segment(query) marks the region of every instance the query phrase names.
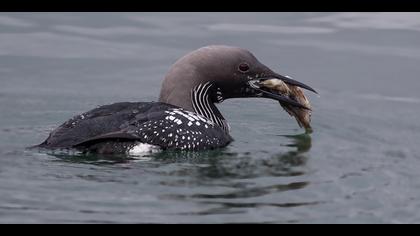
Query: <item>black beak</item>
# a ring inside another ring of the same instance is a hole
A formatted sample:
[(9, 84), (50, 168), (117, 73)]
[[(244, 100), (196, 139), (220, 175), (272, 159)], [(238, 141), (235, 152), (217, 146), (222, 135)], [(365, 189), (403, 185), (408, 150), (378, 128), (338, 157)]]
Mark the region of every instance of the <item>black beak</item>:
[[(288, 76), (285, 76), (275, 73), (274, 72), (272, 77), (282, 80), (284, 83), (295, 86), (303, 88), (313, 92), (317, 94), (318, 94), (314, 89), (307, 85), (298, 81), (294, 80)], [(268, 77), (267, 79), (269, 79)]]
[(252, 79), (248, 81), (248, 85), (253, 89), (260, 93), (258, 97), (264, 97), (273, 99), (278, 101), (281, 103), (304, 109), (310, 110), (311, 109), (290, 98), (281, 94), (277, 93), (275, 93), (261, 85), (262, 81), (275, 78), (276, 79), (282, 80), (284, 83), (306, 89), (315, 93), (317, 93), (314, 89), (307, 85), (292, 79), (291, 78), (287, 76), (283, 76), (276, 73), (272, 73), (270, 76), (262, 78), (254, 79)]

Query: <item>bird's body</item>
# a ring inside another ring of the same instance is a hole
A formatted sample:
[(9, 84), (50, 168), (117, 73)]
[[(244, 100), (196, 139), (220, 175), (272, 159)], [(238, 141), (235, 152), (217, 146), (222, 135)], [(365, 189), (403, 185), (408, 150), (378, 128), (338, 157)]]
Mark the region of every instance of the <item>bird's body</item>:
[(163, 149), (186, 150), (202, 150), (218, 148), (225, 146), (231, 142), (232, 138), (218, 126), (205, 117), (176, 106), (164, 103), (156, 102), (125, 102), (102, 106), (77, 116), (76, 116), (63, 124), (50, 134), (50, 137), (39, 147), (62, 148), (66, 148), (70, 147), (89, 152), (106, 153), (128, 153), (135, 150), (143, 144), (149, 144)]
[(215, 105), (228, 98), (241, 97), (265, 97), (274, 99), (292, 106), (304, 107), (296, 101), (282, 96), (270, 93), (257, 87), (255, 81), (270, 77), (281, 78), (284, 82), (313, 90), (308, 86), (276, 74), (259, 62), (249, 51), (235, 47), (219, 46), (210, 46), (201, 48), (179, 59), (170, 69), (162, 85), (159, 102), (125, 102), (102, 106), (72, 118), (53, 131), (50, 135), (39, 147), (51, 149), (66, 149), (71, 148), (86, 152), (105, 153), (121, 153), (142, 152), (146, 149), (181, 150), (197, 151), (224, 147), (234, 140), (229, 133), (229, 125)]

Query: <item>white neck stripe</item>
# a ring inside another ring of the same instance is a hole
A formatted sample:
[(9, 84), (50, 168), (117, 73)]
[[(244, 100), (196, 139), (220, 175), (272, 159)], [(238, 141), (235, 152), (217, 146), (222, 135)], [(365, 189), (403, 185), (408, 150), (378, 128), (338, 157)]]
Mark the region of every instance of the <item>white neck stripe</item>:
[(213, 104), (214, 108), (212, 108), (211, 103), (208, 92), (209, 92), (210, 87), (214, 85), (209, 82), (208, 82), (204, 84), (200, 84), (193, 89), (191, 93), (192, 102), (193, 108), (197, 114), (201, 115), (207, 118), (222, 128), (225, 132), (229, 132), (229, 127), (223, 117), (218, 117), (221, 115), (216, 115), (214, 111), (214, 109), (218, 109)]

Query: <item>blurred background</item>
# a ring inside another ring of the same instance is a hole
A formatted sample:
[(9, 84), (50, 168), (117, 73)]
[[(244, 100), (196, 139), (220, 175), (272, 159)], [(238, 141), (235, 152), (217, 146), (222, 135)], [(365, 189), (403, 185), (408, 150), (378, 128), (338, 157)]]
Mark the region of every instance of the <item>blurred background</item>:
[[(0, 13), (0, 222), (47, 223), (244, 223), (420, 223), (420, 154), (419, 150), (420, 130), (420, 13), (343, 13)], [(223, 150), (195, 153), (174, 152), (127, 158), (72, 155), (68, 153), (41, 153), (25, 148), (42, 142), (54, 128), (73, 116), (101, 105), (124, 101), (157, 101), (162, 80), (172, 63), (188, 52), (209, 44), (223, 44), (247, 48), (262, 62), (274, 70), (314, 87), (320, 95), (308, 94), (313, 106), (312, 124), (314, 132), (307, 135), (276, 102), (262, 99), (242, 99), (226, 101), (218, 106), (231, 126), (235, 142)]]

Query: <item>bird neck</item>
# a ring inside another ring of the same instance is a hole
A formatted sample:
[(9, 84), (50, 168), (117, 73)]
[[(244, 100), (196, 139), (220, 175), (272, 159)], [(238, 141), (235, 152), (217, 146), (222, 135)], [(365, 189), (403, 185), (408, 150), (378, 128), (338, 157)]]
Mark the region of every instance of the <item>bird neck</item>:
[[(209, 119), (215, 124), (219, 126), (228, 134), (230, 128), (227, 122), (219, 110), (218, 110), (213, 101), (214, 85), (210, 82), (206, 82), (208, 83), (200, 84), (191, 90), (191, 100), (193, 108), (196, 113)], [(217, 98), (216, 98), (219, 102), (221, 101)]]

